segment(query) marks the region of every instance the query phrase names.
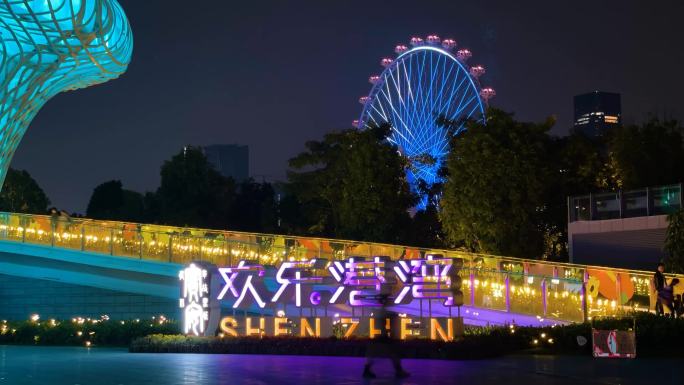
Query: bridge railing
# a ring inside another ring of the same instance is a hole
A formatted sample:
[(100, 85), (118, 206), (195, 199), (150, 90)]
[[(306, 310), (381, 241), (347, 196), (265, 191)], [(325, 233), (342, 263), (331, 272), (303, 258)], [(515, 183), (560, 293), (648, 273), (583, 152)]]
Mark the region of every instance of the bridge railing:
[(597, 315), (616, 315), (633, 310), (648, 311), (653, 309), (656, 297), (651, 288), (652, 273), (648, 272), (493, 256), (454, 250), (426, 249), (403, 246), (329, 239), (211, 230), (50, 216), (0, 212), (0, 240), (17, 242), (145, 260), (183, 264), (198, 260), (207, 261), (219, 265), (231, 265), (241, 260), (250, 260), (265, 265), (278, 265), (281, 261), (317, 258), (343, 260), (351, 256), (388, 256), (394, 260), (423, 258), (429, 254), (463, 259), (464, 267), (461, 273), (466, 304), (480, 308), (537, 316), (541, 319), (553, 319), (578, 322)]
[(568, 222), (627, 218), (657, 215), (665, 215), (677, 211), (683, 207), (682, 194), (683, 187), (681, 183), (677, 184), (614, 192), (609, 192), (568, 197), (569, 213)]

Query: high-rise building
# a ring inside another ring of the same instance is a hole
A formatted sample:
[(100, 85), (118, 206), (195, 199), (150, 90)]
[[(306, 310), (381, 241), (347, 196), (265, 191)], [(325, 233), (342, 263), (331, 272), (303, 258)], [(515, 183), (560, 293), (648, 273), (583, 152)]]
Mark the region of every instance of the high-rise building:
[(615, 93), (595, 91), (590, 93), (574, 96), (574, 129), (582, 132), (591, 137), (595, 137), (602, 136), (606, 130), (617, 125), (621, 124), (621, 99), (620, 94)]
[(249, 151), (248, 146), (235, 144), (217, 144), (202, 147), (205, 155), (209, 161), (221, 175), (233, 178), (236, 182), (241, 182), (249, 177)]

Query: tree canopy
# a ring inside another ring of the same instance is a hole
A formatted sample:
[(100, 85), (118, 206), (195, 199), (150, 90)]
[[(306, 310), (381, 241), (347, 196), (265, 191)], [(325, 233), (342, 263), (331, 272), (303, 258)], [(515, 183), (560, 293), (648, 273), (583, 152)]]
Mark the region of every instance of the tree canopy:
[(278, 225), (278, 209), (276, 199), (276, 193), (272, 185), (268, 183), (258, 183), (251, 179), (248, 179), (239, 184), (237, 193), (229, 214), (227, 227), (236, 230), (252, 232), (263, 232), (270, 233), (279, 232)]
[(401, 242), (409, 219), (408, 211), (417, 201), (410, 189), (405, 177), (407, 162), (386, 139), (390, 126), (380, 126), (362, 130), (352, 129), (326, 134), (322, 141), (311, 141), (306, 143), (307, 150), (290, 160), (291, 170), (288, 174), (290, 193), (296, 197), (298, 209), (293, 211), (304, 217), (305, 233), (348, 239), (389, 242)]
[(98, 185), (94, 190), (87, 207), (86, 216), (95, 219), (105, 219), (136, 222), (144, 221), (145, 217), (145, 205), (143, 195), (137, 192), (123, 189), (121, 181), (113, 180)]
[(666, 253), (665, 262), (667, 271), (680, 274), (684, 273), (684, 208), (668, 215), (668, 226), (666, 234), (665, 246), (664, 248)]
[(232, 179), (224, 177), (218, 173), (208, 161), (200, 148), (188, 146), (169, 160), (165, 161), (161, 168), (161, 183), (156, 193), (157, 204), (159, 208), (158, 219), (160, 223), (179, 226), (215, 227), (220, 228), (224, 226), (231, 206), (235, 198), (235, 183)]
[(684, 181), (684, 161), (683, 128), (675, 121), (663, 121), (656, 119), (652, 119), (641, 125), (629, 125), (617, 127), (606, 137), (608, 154), (604, 174), (606, 174), (604, 189), (631, 189), (675, 183)]
[[(652, 119), (643, 124), (618, 126), (599, 138), (587, 137), (577, 131), (563, 137), (554, 137), (549, 132), (554, 123), (552, 119), (538, 123), (517, 121), (511, 113), (489, 109), (486, 124), (467, 122), (467, 130), (452, 139), (450, 155), (440, 173), (445, 182), (431, 185), (419, 181), (418, 188), (430, 197), (425, 210), (415, 210), (416, 199), (405, 177), (410, 161), (386, 140), (391, 128), (387, 125), (361, 130), (353, 129), (328, 133), (321, 141), (307, 141), (305, 150), (289, 160), (288, 182), (276, 185), (248, 180), (238, 183), (219, 174), (206, 159), (200, 148), (187, 147), (161, 165), (161, 187), (144, 195), (124, 189), (119, 181), (106, 182), (96, 188), (88, 206), (88, 217), (257, 232), (320, 236), (367, 241), (388, 242), (426, 247), (462, 247), (473, 251), (529, 258), (546, 258), (562, 260), (567, 258), (567, 197), (605, 190), (617, 190), (680, 182), (684, 180), (684, 160), (683, 129), (677, 122)], [(27, 173), (11, 170), (0, 198), (0, 204), (8, 211), (44, 212), (49, 202), (42, 191)], [(436, 122), (449, 130), (464, 122), (451, 122), (441, 117)]]
[(4, 184), (0, 193), (0, 210), (2, 211), (37, 214), (45, 214), (50, 203), (49, 199), (43, 190), (27, 171), (9, 168), (6, 177)]
[(512, 115), (499, 110), (490, 109), (486, 124), (470, 121), (465, 132), (452, 140), (450, 155), (447, 162), (448, 176), (441, 201), (441, 211), (440, 216), (448, 241), (457, 246), (463, 246), (473, 251), (512, 256), (534, 258), (542, 255), (544, 248), (544, 235), (540, 212), (546, 210), (544, 199), (550, 171), (548, 165), (547, 151), (549, 142), (548, 132), (554, 121), (548, 121), (540, 124), (516, 122)]

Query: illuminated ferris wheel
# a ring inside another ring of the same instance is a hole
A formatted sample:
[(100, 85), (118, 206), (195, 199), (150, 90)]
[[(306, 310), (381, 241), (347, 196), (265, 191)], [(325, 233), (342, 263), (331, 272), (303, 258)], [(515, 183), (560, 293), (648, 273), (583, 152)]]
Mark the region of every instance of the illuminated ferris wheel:
[[(353, 122), (355, 126), (362, 129), (375, 125), (390, 124), (392, 130), (388, 140), (396, 146), (410, 161), (411, 166), (408, 172), (408, 179), (415, 192), (419, 193), (418, 186), (422, 180), (428, 187), (439, 181), (438, 171), (442, 166), (449, 151), (449, 139), (463, 131), (466, 122), (473, 119), (480, 120), (484, 118), (485, 107), (489, 99), (496, 95), (492, 88), (480, 86), (479, 79), (486, 71), (482, 65), (469, 66), (467, 62), (473, 54), (466, 48), (456, 50), (456, 41), (452, 39), (441, 40), (437, 35), (431, 35), (424, 39), (415, 36), (411, 40), (411, 47), (399, 44), (395, 48), (396, 58), (383, 58), (380, 63), (384, 68), (381, 74), (369, 77), (372, 87), (369, 94), (358, 99), (363, 106), (360, 119)], [(418, 207), (423, 208), (427, 203), (427, 197), (422, 196)]]

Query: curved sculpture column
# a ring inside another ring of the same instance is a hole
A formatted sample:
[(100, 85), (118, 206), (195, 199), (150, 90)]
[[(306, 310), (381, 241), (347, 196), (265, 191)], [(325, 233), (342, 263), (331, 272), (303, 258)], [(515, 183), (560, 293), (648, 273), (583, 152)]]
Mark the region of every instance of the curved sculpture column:
[(4, 182), (5, 176), (15, 151), (34, 116), (49, 99), (59, 92), (83, 88), (115, 79), (125, 71), (130, 61), (133, 43), (130, 26), (120, 5), (114, 0), (0, 0), (0, 187)]

